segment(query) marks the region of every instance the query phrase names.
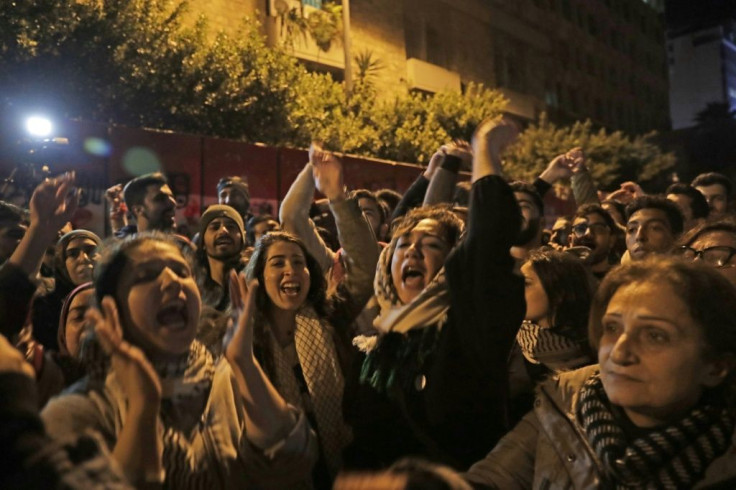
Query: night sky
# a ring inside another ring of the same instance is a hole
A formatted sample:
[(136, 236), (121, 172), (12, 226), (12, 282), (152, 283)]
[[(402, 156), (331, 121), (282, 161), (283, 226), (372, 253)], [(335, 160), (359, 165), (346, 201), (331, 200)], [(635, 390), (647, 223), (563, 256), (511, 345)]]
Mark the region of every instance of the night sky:
[(666, 24), (669, 31), (675, 31), (688, 30), (700, 27), (705, 27), (729, 18), (733, 19), (736, 18), (736, 0), (667, 0), (665, 11)]

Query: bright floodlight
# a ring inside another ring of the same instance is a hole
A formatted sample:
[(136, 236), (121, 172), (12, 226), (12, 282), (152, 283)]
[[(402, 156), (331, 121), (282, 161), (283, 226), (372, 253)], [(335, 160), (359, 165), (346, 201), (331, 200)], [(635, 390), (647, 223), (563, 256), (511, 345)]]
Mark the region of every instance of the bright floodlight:
[(29, 133), (33, 136), (40, 137), (46, 137), (50, 135), (52, 131), (52, 124), (50, 120), (46, 118), (38, 116), (29, 117), (26, 121), (26, 128)]

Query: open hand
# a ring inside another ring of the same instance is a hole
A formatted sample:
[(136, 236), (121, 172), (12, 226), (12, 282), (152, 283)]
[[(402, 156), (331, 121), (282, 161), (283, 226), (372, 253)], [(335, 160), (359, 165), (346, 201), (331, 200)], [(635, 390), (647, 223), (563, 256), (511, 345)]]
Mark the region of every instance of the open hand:
[(249, 361), (253, 358), (253, 322), (256, 311), (255, 301), (259, 284), (256, 278), (247, 285), (244, 273), (237, 274), (232, 270), (229, 278), (229, 286), (232, 314), (229, 331), (226, 337), (225, 353), (229, 362), (234, 362), (238, 359)]
[(90, 308), (84, 316), (94, 328), (102, 347), (111, 358), (112, 367), (123, 390), (128, 399), (129, 409), (136, 413), (158, 413), (162, 394), (161, 382), (153, 367), (141, 349), (123, 339), (123, 333), (119, 315), (116, 304), (111, 296), (106, 296), (102, 301), (102, 309), (105, 315), (96, 308)]
[(75, 176), (74, 172), (68, 172), (61, 176), (46, 180), (39, 184), (34, 191), (29, 204), (31, 226), (35, 226), (54, 234), (71, 219), (78, 206), (79, 198), (79, 189), (74, 190)]

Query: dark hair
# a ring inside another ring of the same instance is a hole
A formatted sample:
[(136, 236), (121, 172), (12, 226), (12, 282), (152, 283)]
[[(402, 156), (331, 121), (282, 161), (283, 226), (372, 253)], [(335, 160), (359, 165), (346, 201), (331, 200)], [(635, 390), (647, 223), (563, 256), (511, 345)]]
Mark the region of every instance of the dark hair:
[(713, 172), (709, 172), (707, 173), (703, 173), (699, 175), (692, 181), (691, 185), (692, 187), (707, 186), (718, 184), (723, 186), (729, 199), (732, 193), (733, 185), (730, 179), (721, 173)]
[(728, 216), (702, 223), (685, 234), (678, 242), (679, 245), (684, 245), (689, 246), (701, 236), (707, 233), (721, 231), (734, 235), (736, 238), (736, 217)]
[(576, 338), (581, 339), (586, 337), (590, 306), (594, 290), (594, 279), (588, 271), (581, 260), (572, 254), (543, 247), (532, 252), (527, 261), (532, 267), (539, 278), (549, 302), (548, 320), (550, 325), (573, 329)]
[(456, 244), (462, 233), (464, 226), (463, 222), (453, 213), (448, 205), (444, 204), (420, 207), (412, 209), (405, 215), (397, 223), (393, 225), (392, 242), (390, 246), (394, 246), (397, 239), (406, 233), (410, 232), (419, 222), (425, 219), (433, 219), (437, 221), (445, 234), (448, 244), (451, 248)]
[(453, 197), (453, 203), (460, 206), (468, 206), (469, 204), (470, 193), (472, 187), (470, 181), (462, 181), (456, 183), (454, 192)]
[(247, 192), (245, 196), (247, 201), (249, 198), (249, 186), (247, 181), (241, 177), (237, 176), (227, 176), (221, 178), (218, 182), (216, 187), (218, 195), (225, 187), (232, 186), (239, 186)]
[(677, 205), (673, 202), (660, 195), (646, 195), (635, 198), (626, 208), (626, 215), (627, 222), (635, 212), (644, 209), (658, 209), (664, 212), (667, 218), (670, 228), (674, 235), (679, 235), (683, 230), (683, 216), (681, 211)]
[(668, 187), (665, 193), (665, 197), (670, 194), (683, 195), (690, 198), (690, 208), (692, 212), (692, 216), (696, 219), (701, 218), (706, 218), (710, 211), (707, 201), (702, 193), (700, 192), (692, 186), (684, 183), (674, 183)]
[(13, 204), (5, 201), (0, 201), (0, 225), (7, 226), (6, 222), (15, 224), (28, 221), (28, 211)]
[(541, 218), (544, 216), (544, 203), (542, 198), (534, 185), (526, 182), (520, 181), (516, 181), (509, 184), (512, 190), (515, 193), (519, 192), (527, 194), (532, 198), (539, 212)]
[(593, 203), (590, 203), (579, 206), (573, 218), (586, 218), (588, 214), (597, 214), (602, 217), (611, 232), (614, 233), (619, 229), (610, 213), (604, 209), (601, 205)]
[(253, 216), (247, 221), (245, 229), (248, 244), (255, 245), (255, 226), (261, 223), (270, 221), (274, 221), (278, 223), (278, 220), (270, 214), (259, 215)]
[(93, 280), (95, 287), (95, 297), (98, 305), (101, 304), (103, 298), (109, 295), (113, 297), (117, 304), (117, 297), (119, 282), (122, 273), (130, 264), (130, 254), (145, 244), (151, 242), (165, 243), (172, 246), (180, 252), (192, 271), (194, 271), (192, 254), (187, 247), (182, 248), (179, 241), (170, 235), (156, 231), (152, 231), (131, 235), (123, 239), (111, 238), (103, 242), (100, 248), (101, 255), (94, 268)]
[[(350, 197), (356, 201), (361, 198), (368, 199), (375, 203), (378, 209), (380, 221), (381, 224), (385, 224), (387, 220), (387, 215), (385, 210), (374, 193), (369, 190), (365, 189), (357, 189), (353, 190)], [(375, 230), (376, 235), (380, 230)]]
[(387, 204), (389, 208), (389, 213), (386, 213), (388, 217), (398, 205), (402, 198), (402, 195), (396, 191), (392, 189), (382, 189), (375, 192), (375, 195), (378, 200), (383, 202)]
[(306, 265), (310, 275), (310, 287), (306, 299), (320, 316), (326, 315), (328, 310), (327, 303), (327, 284), (322, 270), (318, 262), (308, 251), (301, 239), (287, 232), (272, 232), (263, 236), (256, 244), (246, 269), (246, 276), (248, 280), (258, 279), (261, 285), (256, 300), (256, 304), (261, 312), (266, 312), (270, 301), (265, 290), (264, 273), (269, 248), (276, 242), (285, 242), (294, 244), (300, 247), (305, 257)]
[(169, 184), (165, 176), (160, 172), (155, 172), (137, 177), (131, 180), (124, 186), (123, 193), (124, 200), (127, 208), (132, 211), (133, 206), (143, 204), (146, 194), (147, 187), (154, 185), (161, 186)]
[[(702, 331), (705, 348), (704, 356), (736, 355), (736, 290), (732, 284), (716, 270), (704, 264), (666, 256), (653, 256), (641, 261), (630, 262), (609, 272), (599, 287), (592, 303), (589, 326), (589, 336), (592, 347), (597, 351), (603, 331), (602, 319), (614, 294), (623, 286), (634, 284), (652, 284), (658, 287), (668, 283), (680, 300), (685, 303), (692, 318)], [(722, 386), (729, 391), (734, 389), (730, 387), (736, 373), (731, 372)], [(733, 393), (728, 393), (732, 408), (734, 403)]]

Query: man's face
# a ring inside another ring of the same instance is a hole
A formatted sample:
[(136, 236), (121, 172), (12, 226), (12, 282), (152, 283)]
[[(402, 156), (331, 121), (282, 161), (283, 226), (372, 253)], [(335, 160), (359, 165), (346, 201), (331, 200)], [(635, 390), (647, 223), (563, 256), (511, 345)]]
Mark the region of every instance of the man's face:
[(665, 254), (669, 252), (674, 242), (675, 237), (664, 210), (653, 208), (643, 208), (633, 213), (629, 219), (626, 228), (626, 245), (632, 260), (640, 260), (652, 254)]
[(224, 260), (239, 254), (242, 248), (243, 238), (241, 232), (237, 224), (231, 219), (227, 217), (220, 217), (212, 220), (207, 226), (205, 230), (203, 240), (206, 252), (209, 257), (220, 260)]
[(148, 226), (147, 230), (153, 230), (166, 231), (174, 229), (175, 225), (175, 216), (176, 200), (171, 190), (168, 185), (164, 185), (152, 184), (147, 187), (142, 211), (143, 215), (148, 221)]
[(532, 241), (538, 234), (541, 223), (541, 214), (535, 203), (533, 198), (528, 194), (524, 192), (515, 192), (514, 194), (521, 211), (522, 219), (522, 226), (520, 234), (516, 244), (519, 245), (525, 245)]
[(728, 203), (728, 196), (725, 187), (720, 184), (711, 184), (713, 185), (701, 186), (697, 186), (696, 189), (703, 194), (707, 201), (710, 209), (710, 216), (714, 216), (723, 214), (727, 211)]
[(255, 225), (253, 229), (254, 237), (256, 242), (264, 235), (270, 232), (275, 231), (279, 231), (281, 228), (278, 222), (274, 220), (266, 220), (268, 221), (261, 222)]
[(381, 225), (381, 213), (377, 203), (371, 199), (367, 198), (359, 198), (358, 203), (361, 210), (371, 226), (377, 238), (379, 238), (379, 236)]
[(571, 235), (571, 246), (584, 246), (591, 249), (591, 264), (597, 264), (607, 260), (614, 242), (613, 235), (604, 218), (597, 213), (590, 213), (582, 217), (576, 217), (573, 223), (573, 232)]
[(27, 226), (19, 222), (4, 222), (0, 224), (0, 263), (8, 259), (16, 249), (27, 230)]
[(234, 186), (224, 186), (218, 195), (218, 203), (228, 205), (235, 209), (242, 217), (246, 216), (249, 210), (249, 202), (244, 194)]

